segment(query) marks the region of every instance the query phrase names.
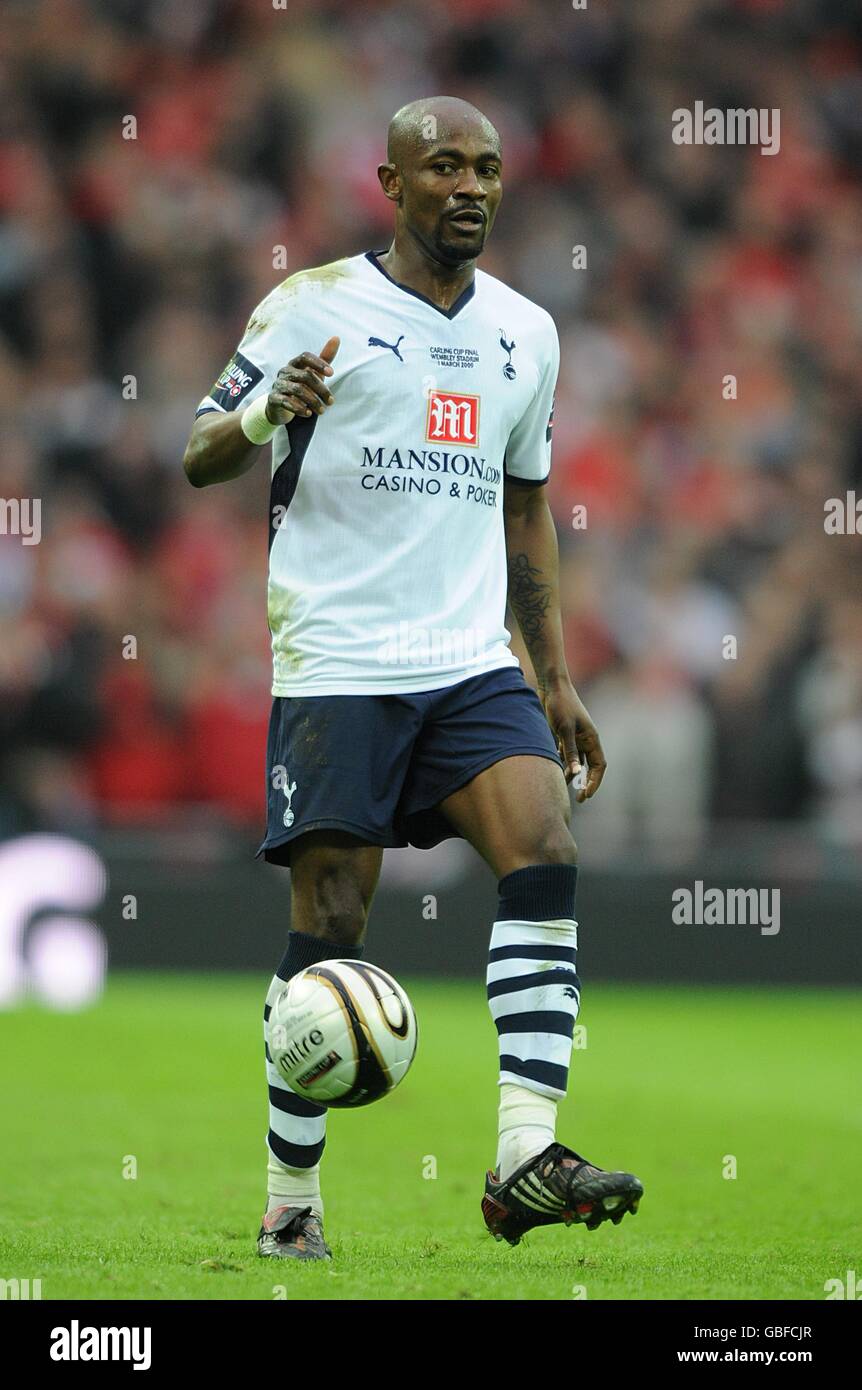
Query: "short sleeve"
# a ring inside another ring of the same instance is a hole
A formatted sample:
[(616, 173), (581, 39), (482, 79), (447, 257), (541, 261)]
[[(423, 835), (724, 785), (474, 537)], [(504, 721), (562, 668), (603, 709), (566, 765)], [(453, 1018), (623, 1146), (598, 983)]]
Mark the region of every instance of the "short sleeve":
[(269, 392), (276, 375), (287, 360), (282, 321), (284, 310), (273, 292), (263, 300), (253, 313), (238, 347), (196, 410), (196, 417), (209, 411), (232, 412)]
[(504, 466), (506, 479), (530, 485), (540, 485), (547, 482), (550, 471), (554, 402), (560, 355), (558, 335), (552, 320), (548, 319), (548, 330), (543, 340), (545, 345), (544, 361), (536, 393), (530, 405), (510, 434), (505, 453)]

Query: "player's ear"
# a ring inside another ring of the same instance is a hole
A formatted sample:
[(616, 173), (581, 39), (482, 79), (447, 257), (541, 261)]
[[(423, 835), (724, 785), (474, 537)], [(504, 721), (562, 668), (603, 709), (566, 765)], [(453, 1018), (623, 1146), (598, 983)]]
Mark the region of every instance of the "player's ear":
[(393, 201), (399, 201), (402, 193), (402, 185), (400, 173), (395, 165), (387, 163), (378, 166), (377, 175), (385, 196)]

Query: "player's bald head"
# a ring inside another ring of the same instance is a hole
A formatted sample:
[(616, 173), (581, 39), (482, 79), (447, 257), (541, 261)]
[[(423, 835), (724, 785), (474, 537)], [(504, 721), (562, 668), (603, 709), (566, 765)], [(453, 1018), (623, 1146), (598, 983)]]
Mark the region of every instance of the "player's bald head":
[(460, 98), (448, 96), (434, 96), (417, 100), (402, 107), (395, 114), (389, 124), (387, 142), (387, 159), (392, 164), (402, 167), (418, 154), (427, 152), (431, 145), (468, 137), (478, 138), (486, 142), (488, 147), (500, 154), (500, 138), (493, 124), (476, 107)]
[(502, 196), (500, 140), (497, 131), (485, 115), (468, 102), (456, 97), (436, 96), (417, 100), (401, 108), (393, 117), (388, 131), (388, 161), (378, 167), (378, 177), (385, 196), (395, 204), (395, 246), (420, 247), (423, 256), (446, 266), (462, 266), (481, 254)]

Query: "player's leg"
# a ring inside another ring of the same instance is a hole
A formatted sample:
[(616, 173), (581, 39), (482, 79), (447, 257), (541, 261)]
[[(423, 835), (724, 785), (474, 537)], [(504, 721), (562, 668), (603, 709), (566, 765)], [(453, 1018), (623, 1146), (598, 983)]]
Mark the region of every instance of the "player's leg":
[(491, 1232), (514, 1243), (534, 1224), (583, 1221), (591, 1227), (635, 1209), (643, 1187), (630, 1173), (606, 1173), (555, 1141), (557, 1101), (566, 1095), (573, 1034), (581, 997), (576, 969), (577, 931), (575, 908), (577, 850), (570, 831), (571, 804), (561, 767), (545, 756), (511, 756), (492, 764), (440, 804), (449, 821), (484, 857), (499, 880), (499, 904), (491, 936), (487, 982), (489, 1004), (499, 1036), (500, 1072), (499, 1139), (496, 1172), (488, 1178), (483, 1209)]
[(550, 758), (530, 755), (517, 755), (497, 760), (441, 803), (441, 809), (463, 837), (469, 840), (490, 866), (498, 879), (524, 868), (536, 865), (564, 865), (573, 869), (577, 862), (577, 848), (570, 829), (571, 813), (570, 797), (561, 766)]
[(515, 755), (494, 763), (449, 797), (440, 807), (454, 826), (482, 855), (499, 881), (499, 902), (491, 937), (487, 982), (489, 1005), (500, 1037), (500, 1125), (497, 1170), (504, 1178), (554, 1140), (557, 1100), (566, 1090), (573, 1032), (579, 1006), (580, 986), (576, 971), (577, 930), (574, 915), (577, 849), (569, 828), (572, 807), (561, 766), (547, 758)]
[(264, 1012), (264, 1026), (269, 1104), (267, 1210), (258, 1244), (260, 1254), (294, 1258), (321, 1258), (327, 1254), (322, 1232), (323, 1204), (320, 1189), (320, 1165), (325, 1143), (325, 1109), (292, 1092), (271, 1061), (267, 1039), (268, 1020), (275, 1000), (289, 979), (307, 967), (325, 959), (361, 957), (368, 914), (380, 872), (383, 850), (342, 831), (324, 830), (305, 833), (291, 844), (291, 923), (286, 952), (271, 983)]
[[(411, 750), (422, 720), (422, 699), (339, 695), (273, 699), (267, 746), (267, 835), (259, 851), (270, 862), (290, 867), (292, 875), (292, 921), (287, 950), (267, 995), (266, 1019), (288, 978), (320, 960), (360, 956), (368, 913), (380, 871), (383, 846), (407, 843), (393, 823)], [(258, 1247), (261, 1254), (309, 1258), (309, 1252), (325, 1255), (320, 1218), (319, 1166), (325, 1140), (325, 1110), (294, 1094), (267, 1058), (270, 1111), (268, 1147), (268, 1207)], [(311, 1214), (300, 1222), (296, 1212)]]

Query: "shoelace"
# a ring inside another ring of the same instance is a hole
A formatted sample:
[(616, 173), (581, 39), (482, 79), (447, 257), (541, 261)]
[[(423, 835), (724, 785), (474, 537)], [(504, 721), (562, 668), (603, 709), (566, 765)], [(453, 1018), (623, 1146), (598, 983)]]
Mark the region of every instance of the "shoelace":
[[(593, 1168), (596, 1166), (573, 1151), (566, 1151), (563, 1146), (557, 1146), (548, 1156), (548, 1161), (554, 1164), (548, 1177), (555, 1176), (563, 1178), (563, 1183), (566, 1200), (577, 1195), (575, 1188), (575, 1181), (585, 1167)], [(573, 1157), (578, 1161), (570, 1168), (566, 1168), (561, 1170), (557, 1167), (563, 1159)], [(539, 1179), (544, 1183), (547, 1179), (543, 1177)]]
[(280, 1231), (276, 1232), (277, 1236), (282, 1239), (291, 1237), (302, 1233), (300, 1228), (303, 1222), (312, 1214), (313, 1210), (310, 1206), (303, 1209), (298, 1209), (294, 1216), (290, 1220)]

